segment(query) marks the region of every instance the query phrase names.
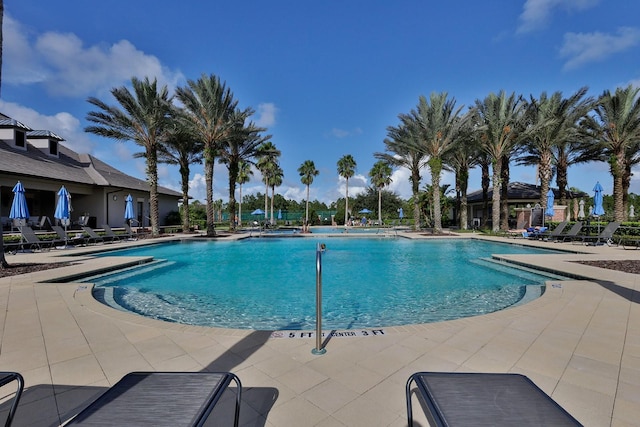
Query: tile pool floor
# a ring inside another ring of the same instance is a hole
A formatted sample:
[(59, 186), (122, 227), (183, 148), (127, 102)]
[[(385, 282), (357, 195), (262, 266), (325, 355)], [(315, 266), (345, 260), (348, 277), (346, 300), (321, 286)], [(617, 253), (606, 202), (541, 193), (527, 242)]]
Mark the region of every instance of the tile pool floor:
[[(585, 252), (534, 256), (510, 255), (511, 259), (589, 279), (551, 282), (542, 298), (528, 304), (489, 315), (440, 323), (384, 328), (384, 335), (329, 339), (324, 356), (313, 355), (314, 338), (272, 338), (269, 333), (197, 327), (166, 323), (111, 309), (93, 300), (87, 285), (42, 282), (115, 264), (111, 258), (87, 258), (86, 251), (97, 247), (8, 256), (9, 263), (46, 262), (61, 255), (72, 255), (77, 264), (59, 269), (0, 279), (0, 370), (18, 371), (25, 377), (26, 387), (14, 424), (18, 426), (54, 426), (67, 420), (130, 371), (233, 371), (243, 382), (242, 426), (406, 426), (405, 383), (410, 374), (419, 371), (513, 372), (525, 374), (586, 426), (637, 426), (640, 414), (640, 276), (586, 266), (568, 261), (594, 259), (640, 259), (640, 251), (627, 251), (620, 247), (592, 247), (521, 241), (516, 242)], [(146, 243), (142, 241), (103, 245), (107, 248)], [(428, 425), (418, 409), (415, 425)], [(224, 404), (217, 415), (226, 417)], [(511, 244), (511, 239), (493, 238)]]

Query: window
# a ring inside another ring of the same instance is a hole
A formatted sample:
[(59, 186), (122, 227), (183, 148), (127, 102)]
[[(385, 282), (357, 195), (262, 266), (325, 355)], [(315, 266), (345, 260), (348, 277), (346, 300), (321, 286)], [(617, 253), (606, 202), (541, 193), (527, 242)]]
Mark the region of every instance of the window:
[(15, 145), (18, 147), (25, 147), (26, 142), (25, 133), (25, 132), (16, 129), (15, 134)]
[(49, 150), (50, 154), (54, 156), (58, 156), (58, 142), (53, 140), (50, 140), (49, 143)]

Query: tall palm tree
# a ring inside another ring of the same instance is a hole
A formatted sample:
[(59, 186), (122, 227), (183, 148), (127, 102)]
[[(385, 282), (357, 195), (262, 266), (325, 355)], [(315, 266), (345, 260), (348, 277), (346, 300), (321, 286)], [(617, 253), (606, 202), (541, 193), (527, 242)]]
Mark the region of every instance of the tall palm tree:
[(265, 184), (265, 223), (267, 218), (268, 208), (268, 196), (271, 176), (279, 166), (278, 160), (281, 154), (281, 153), (271, 141), (265, 141), (259, 146), (257, 154), (258, 159), (256, 165), (262, 175), (262, 179)]
[(189, 131), (189, 127), (184, 125), (184, 117), (180, 120), (181, 111), (176, 111), (176, 117), (178, 117), (169, 131), (165, 143), (160, 146), (159, 153), (159, 162), (169, 164), (178, 165), (181, 179), (182, 201), (182, 228), (184, 233), (188, 233), (190, 228), (189, 217), (189, 187), (190, 165), (194, 163), (202, 163), (202, 144), (193, 138)]
[(600, 142), (608, 158), (613, 179), (614, 214), (615, 221), (623, 221), (627, 218), (624, 203), (624, 179), (632, 148), (640, 147), (640, 88), (630, 85), (625, 88), (617, 88), (613, 94), (606, 89), (596, 102), (594, 109), (595, 117), (589, 116), (585, 123), (587, 128)]
[(392, 172), (391, 166), (386, 162), (382, 160), (378, 160), (373, 166), (369, 173), (369, 176), (374, 187), (378, 192), (378, 223), (380, 227), (382, 224), (382, 192), (383, 188), (391, 184), (392, 180), (391, 178)]
[(250, 162), (253, 157), (257, 155), (260, 145), (271, 136), (263, 137), (259, 134), (267, 129), (258, 127), (252, 122), (246, 123), (246, 120), (255, 112), (251, 109), (241, 110), (237, 109), (230, 119), (234, 124), (233, 130), (227, 139), (223, 143), (219, 152), (219, 162), (225, 164), (228, 170), (229, 196), (228, 210), (229, 208), (230, 229), (235, 231), (236, 225), (235, 217), (236, 213), (236, 205), (235, 192), (239, 171), (239, 166), (241, 161)]
[(301, 178), (301, 182), (306, 186), (306, 202), (305, 215), (304, 232), (308, 232), (309, 222), (309, 209), (310, 187), (314, 180), (314, 177), (318, 175), (319, 171), (317, 170), (313, 161), (311, 160), (307, 160), (298, 168), (298, 172)]
[(558, 145), (564, 144), (568, 141), (579, 141), (580, 137), (579, 123), (586, 115), (592, 107), (592, 98), (584, 98), (589, 88), (583, 87), (567, 98), (563, 98), (562, 93), (558, 91), (549, 96), (544, 91), (538, 99), (531, 96), (526, 111), (527, 128), (523, 134), (524, 154), (517, 159), (518, 164), (525, 165), (534, 165), (538, 167), (541, 189), (541, 195), (540, 206), (546, 206), (548, 193), (556, 160), (554, 156), (554, 151)]
[(468, 212), (467, 197), (469, 174), (470, 169), (480, 164), (481, 158), (474, 129), (473, 116), (473, 112), (468, 112), (459, 131), (458, 136), (455, 140), (454, 148), (449, 154), (446, 159), (446, 163), (453, 169), (455, 176), (456, 208), (458, 225), (464, 230), (468, 229)]
[(146, 162), (146, 173), (150, 188), (150, 208), (152, 236), (159, 236), (158, 205), (158, 178), (157, 167), (158, 151), (166, 134), (171, 118), (172, 106), (167, 87), (158, 88), (156, 78), (152, 82), (147, 78), (140, 80), (134, 77), (131, 79), (133, 94), (127, 87), (112, 88), (111, 93), (121, 107), (111, 106), (96, 98), (90, 97), (88, 102), (102, 111), (91, 111), (87, 115), (87, 120), (95, 124), (86, 127), (84, 131), (120, 141), (132, 141), (144, 148), (144, 155)]
[(242, 220), (242, 186), (250, 181), (250, 177), (254, 174), (251, 168), (251, 163), (241, 160), (238, 167), (238, 173), (237, 182), (239, 185), (239, 203), (238, 226), (241, 226)]
[(338, 175), (346, 179), (345, 204), (345, 225), (347, 225), (348, 220), (349, 216), (348, 211), (348, 186), (349, 178), (353, 177), (355, 173), (356, 164), (355, 160), (351, 155), (347, 154), (340, 158), (337, 164)]
[(491, 93), (482, 101), (476, 99), (475, 108), (479, 122), (478, 130), (482, 148), (491, 158), (493, 172), (492, 177), (493, 184), (492, 205), (492, 228), (494, 232), (500, 230), (500, 216), (501, 194), (502, 185), (506, 185), (509, 183), (502, 183), (502, 172), (503, 158), (510, 156), (517, 143), (523, 105), (520, 97), (516, 97), (515, 93), (508, 95), (502, 90), (497, 94)]
[[(421, 171), (426, 164), (427, 157), (423, 150), (420, 150), (416, 141), (416, 137), (414, 133), (410, 131), (408, 123), (402, 122), (399, 126), (395, 127), (391, 126), (387, 127), (387, 137), (384, 141), (386, 152), (382, 153), (378, 152), (374, 154), (374, 157), (386, 161), (392, 166), (403, 167), (409, 170), (410, 174), (409, 181), (411, 182), (413, 206), (414, 229), (418, 229), (421, 227), (420, 220), (420, 206), (419, 199), (420, 191)], [(400, 115), (401, 122), (405, 115)]]
[(268, 182), (271, 189), (271, 197), (270, 222), (272, 225), (275, 224), (274, 213), (274, 208), (275, 188), (283, 184), (284, 173), (282, 169), (279, 164), (276, 164), (274, 168), (270, 171), (269, 176)]
[[(461, 108), (455, 109), (455, 98), (448, 99), (446, 91), (438, 94), (432, 93), (428, 101), (425, 96), (420, 96), (417, 108), (411, 111), (407, 120), (411, 125), (410, 129), (416, 132), (415, 142), (419, 144), (418, 149), (422, 149), (429, 159), (427, 163), (431, 172), (431, 185), (435, 188), (440, 188), (440, 179), (443, 168), (443, 159), (452, 148), (461, 122), (458, 117)], [(434, 233), (442, 231), (442, 216), (439, 191), (432, 191), (432, 197), (434, 228)]]
[(229, 88), (216, 76), (212, 74), (208, 76), (203, 74), (197, 81), (189, 80), (186, 86), (176, 88), (176, 97), (184, 105), (193, 137), (203, 144), (204, 173), (205, 175), (207, 204), (206, 208), (207, 218), (207, 236), (215, 235), (213, 199), (213, 184), (214, 164), (223, 144), (230, 136), (234, 129), (231, 117), (236, 109), (237, 102)]

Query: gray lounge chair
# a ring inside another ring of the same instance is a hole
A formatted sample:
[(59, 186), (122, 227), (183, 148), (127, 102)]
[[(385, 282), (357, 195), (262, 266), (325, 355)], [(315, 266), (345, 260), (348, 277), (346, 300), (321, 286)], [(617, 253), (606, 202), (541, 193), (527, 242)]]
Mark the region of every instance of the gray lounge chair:
[(580, 426), (581, 424), (525, 376), (517, 374), (420, 372), (412, 375), (406, 384), (406, 395), (409, 427), (413, 427), (413, 419), (411, 399), (411, 384), (415, 383), (419, 395), (426, 403), (425, 413), (432, 426), (564, 426)]
[(28, 226), (19, 226), (19, 230), (22, 236), (23, 242), (21, 243), (22, 249), (38, 250), (49, 249), (54, 246), (61, 244), (63, 241), (57, 239), (51, 240), (42, 240), (37, 236), (32, 228)]
[(64, 241), (66, 245), (80, 245), (85, 244), (85, 237), (70, 237), (67, 233), (62, 226), (54, 225), (53, 224), (52, 229), (58, 236), (60, 240)]
[(5, 427), (10, 427), (14, 418), (24, 386), (24, 380), (22, 376), (18, 373), (14, 372), (0, 372), (0, 388), (14, 381), (18, 382), (17, 383), (17, 388), (14, 395), (11, 407), (6, 418)]
[(540, 234), (540, 238), (543, 240), (555, 239), (557, 236), (561, 235), (564, 230), (568, 224), (568, 220), (565, 220), (557, 225), (552, 231), (543, 233)]
[(570, 241), (579, 234), (582, 228), (583, 224), (581, 221), (577, 221), (570, 229), (567, 233), (561, 234), (547, 240), (551, 241), (558, 242), (563, 242)]
[(609, 223), (599, 234), (595, 235), (577, 235), (573, 237), (572, 242), (577, 242), (585, 244), (601, 245), (606, 243), (608, 244), (612, 239), (615, 232), (620, 226), (621, 222), (614, 222)]
[(242, 388), (239, 378), (232, 373), (198, 372), (134, 372), (129, 373), (81, 412), (69, 421), (65, 426), (82, 425), (91, 425), (136, 426), (145, 425), (157, 427), (168, 426), (202, 426), (227, 387), (234, 381), (237, 386), (234, 417), (234, 426), (238, 426)]
[(102, 227), (105, 233), (105, 237), (110, 239), (113, 241), (119, 241), (127, 238), (127, 234), (119, 234), (115, 233), (109, 225), (103, 223)]
[(113, 241), (113, 238), (108, 237), (106, 236), (102, 236), (98, 234), (91, 228), (87, 226), (81, 226), (82, 229), (84, 233), (86, 233), (88, 237), (85, 238), (88, 245), (89, 244), (93, 243), (95, 244), (100, 243), (104, 243)]

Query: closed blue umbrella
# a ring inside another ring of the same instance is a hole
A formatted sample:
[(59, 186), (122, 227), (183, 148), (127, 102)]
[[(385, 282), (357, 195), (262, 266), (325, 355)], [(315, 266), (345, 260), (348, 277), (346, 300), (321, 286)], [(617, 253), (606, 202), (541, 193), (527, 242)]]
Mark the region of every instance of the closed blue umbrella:
[(65, 232), (65, 247), (67, 247), (67, 241), (66, 232), (70, 217), (70, 196), (68, 192), (63, 185), (58, 192), (58, 199), (56, 207), (54, 214), (54, 218), (59, 219), (64, 226)]
[(63, 185), (58, 192), (58, 199), (56, 207), (54, 214), (54, 218), (61, 220), (61, 223), (66, 226), (70, 217), (70, 201), (69, 203), (70, 196), (68, 192)]
[(278, 210), (277, 219), (280, 220), (282, 219), (282, 214), (281, 209)]
[(403, 209), (401, 206), (399, 209), (399, 218), (402, 219), (403, 219), (404, 215)]
[(605, 212), (603, 206), (603, 189), (599, 182), (597, 182), (593, 189), (594, 193), (594, 199), (593, 216), (599, 216), (604, 215)]
[(545, 211), (545, 215), (551, 217), (553, 217), (554, 213), (554, 197), (555, 197), (552, 189), (549, 189), (548, 193), (547, 194), (547, 202)]
[(124, 219), (128, 224), (130, 220), (135, 218), (135, 214), (133, 204), (133, 199), (131, 195), (130, 194), (126, 196), (125, 200), (125, 204)]
[(25, 190), (23, 186), (19, 180), (13, 189), (14, 196), (11, 207), (9, 218), (14, 219), (28, 219), (30, 215), (29, 212), (25, 195)]

